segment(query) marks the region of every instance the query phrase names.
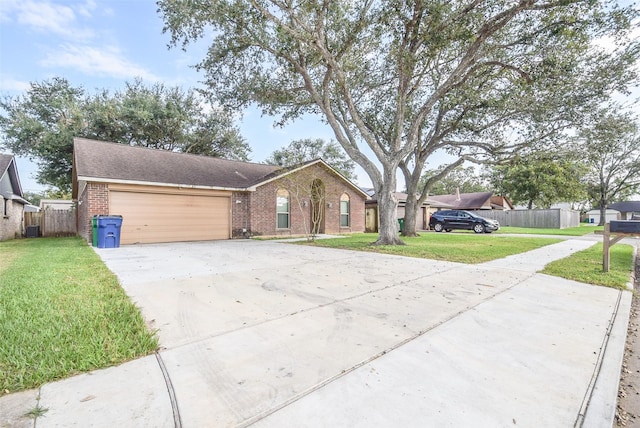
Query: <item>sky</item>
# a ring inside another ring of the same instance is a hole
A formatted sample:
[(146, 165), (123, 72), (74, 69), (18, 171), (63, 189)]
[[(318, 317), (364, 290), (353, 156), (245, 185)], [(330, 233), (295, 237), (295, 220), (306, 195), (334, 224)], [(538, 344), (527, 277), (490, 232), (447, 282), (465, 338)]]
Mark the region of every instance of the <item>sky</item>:
[[(148, 83), (160, 82), (170, 86), (179, 86), (185, 89), (202, 87), (203, 76), (191, 67), (204, 57), (207, 45), (203, 42), (189, 47), (186, 52), (179, 48), (167, 48), (171, 36), (162, 33), (163, 23), (154, 0), (0, 0), (0, 96), (17, 96), (27, 91), (30, 82), (40, 82), (56, 77), (64, 77), (74, 86), (82, 86), (89, 94), (98, 89), (120, 89), (138, 76)], [(259, 109), (250, 109), (244, 112), (238, 124), (242, 135), (253, 149), (249, 159), (254, 162), (262, 162), (275, 150), (288, 145), (293, 140), (305, 138), (322, 138), (328, 141), (334, 137), (331, 129), (317, 118), (307, 117), (283, 128), (273, 127), (274, 117), (262, 117)], [(23, 191), (39, 191), (45, 188), (33, 179), (37, 166), (27, 158), (17, 157), (16, 161)], [(358, 185), (370, 187), (370, 182), (364, 171), (357, 168)]]

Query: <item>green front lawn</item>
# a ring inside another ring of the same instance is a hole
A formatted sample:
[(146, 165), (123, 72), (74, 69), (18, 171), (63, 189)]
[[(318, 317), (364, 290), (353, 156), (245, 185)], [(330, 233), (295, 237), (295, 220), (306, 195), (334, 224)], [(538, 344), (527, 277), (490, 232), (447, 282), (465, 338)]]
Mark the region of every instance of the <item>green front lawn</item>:
[(604, 226), (594, 226), (585, 224), (580, 226), (571, 228), (559, 229), (527, 228), (506, 226), (493, 233), (502, 234), (531, 234), (548, 235), (571, 236), (581, 236), (599, 231), (604, 231)]
[(115, 277), (86, 243), (81, 238), (40, 238), (0, 242), (0, 394), (36, 387), (44, 383), (79, 373), (118, 364), (153, 352), (159, 346), (155, 334), (147, 329), (140, 313), (123, 291)]
[(542, 273), (565, 278), (585, 283), (600, 285), (621, 289), (625, 289), (627, 283), (631, 281), (631, 274), (633, 270), (633, 246), (624, 244), (616, 244), (610, 248), (610, 271), (607, 273), (603, 272), (603, 246), (601, 242), (587, 249), (576, 253), (566, 258), (552, 262), (546, 266)]
[(375, 252), (421, 258), (451, 261), (465, 263), (480, 263), (535, 249), (547, 245), (559, 242), (562, 239), (526, 237), (515, 237), (497, 236), (490, 234), (473, 234), (433, 233), (424, 233), (418, 237), (401, 237), (407, 245), (403, 246), (374, 246), (370, 245), (378, 238), (378, 234), (356, 234), (334, 239), (323, 239), (315, 241), (315, 245), (326, 247)]

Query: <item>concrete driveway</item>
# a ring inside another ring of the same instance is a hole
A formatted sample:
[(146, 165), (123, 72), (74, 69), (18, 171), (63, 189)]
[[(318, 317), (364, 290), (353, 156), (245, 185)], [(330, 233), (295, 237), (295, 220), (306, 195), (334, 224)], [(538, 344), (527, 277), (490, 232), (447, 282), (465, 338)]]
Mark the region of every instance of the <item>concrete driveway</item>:
[[(144, 314), (148, 323), (158, 330), (161, 347), (159, 354), (109, 369), (43, 386), (40, 405), (49, 409), (45, 417), (38, 419), (38, 426), (132, 426), (151, 426), (216, 427), (253, 425), (263, 427), (363, 427), (416, 426), (533, 427), (610, 426), (613, 415), (631, 293), (573, 282), (535, 273), (540, 265), (590, 246), (594, 242), (571, 240), (518, 256), (481, 265), (470, 265), (249, 240), (128, 246), (97, 251)], [(112, 415), (88, 425), (85, 419), (93, 414)]]

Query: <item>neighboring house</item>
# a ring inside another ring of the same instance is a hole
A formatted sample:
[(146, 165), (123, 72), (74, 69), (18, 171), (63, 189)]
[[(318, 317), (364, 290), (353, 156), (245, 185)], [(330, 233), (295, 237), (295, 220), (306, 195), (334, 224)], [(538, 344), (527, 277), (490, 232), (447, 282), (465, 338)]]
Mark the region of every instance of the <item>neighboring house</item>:
[[(376, 198), (374, 189), (366, 188), (362, 189), (371, 197), (365, 203), (365, 224), (367, 232), (378, 232), (379, 223), (378, 202)], [(420, 210), (416, 220), (417, 229), (426, 229), (428, 223), (430, 208), (447, 208), (448, 204), (442, 204), (427, 198), (420, 208)], [(405, 217), (405, 210), (407, 195), (406, 193), (399, 192), (395, 192), (395, 195), (398, 202), (396, 209), (396, 218), (400, 219)]]
[(23, 198), (23, 194), (19, 178), (14, 155), (0, 154), (0, 240), (7, 240), (21, 237), (23, 234), (23, 228), (24, 206), (30, 203)]
[[(590, 223), (596, 224), (596, 225), (600, 223), (600, 215), (601, 217), (600, 209), (592, 209), (586, 213), (587, 217), (587, 222)], [(607, 209), (605, 215), (605, 223), (608, 223), (612, 220), (621, 220), (621, 214), (619, 211), (612, 209)]]
[(608, 206), (608, 209), (613, 210), (620, 212), (620, 220), (635, 220), (640, 219), (640, 201), (625, 201), (613, 203)]
[(429, 196), (429, 199), (438, 203), (448, 205), (447, 209), (476, 210), (512, 210), (513, 206), (509, 200), (506, 197), (495, 195), (491, 192), (457, 193), (456, 194), (444, 195), (435, 195)]
[[(513, 206), (509, 200), (505, 197), (495, 195), (491, 192), (462, 193), (456, 192), (456, 194), (446, 195), (432, 195), (428, 196), (421, 207), (416, 220), (418, 229), (427, 229), (430, 216), (433, 212), (444, 209), (485, 210), (512, 210)], [(364, 189), (373, 198), (366, 202), (366, 230), (372, 232), (377, 232), (378, 221), (377, 202), (373, 189)], [(397, 218), (403, 218), (405, 214), (405, 209), (407, 193), (396, 192), (395, 194), (398, 201), (397, 214)]]
[(68, 211), (73, 210), (74, 206), (74, 201), (70, 200), (54, 199), (42, 199), (39, 206), (41, 210), (48, 210), (46, 209), (55, 210), (63, 210)]
[[(288, 168), (136, 147), (121, 144), (76, 138), (74, 142), (73, 177), (73, 198), (77, 203), (78, 234), (91, 241), (92, 216), (97, 215), (123, 215), (120, 244), (224, 239), (254, 235), (273, 236), (301, 235), (309, 231), (310, 217), (315, 213), (322, 213), (317, 233), (344, 233), (364, 231), (364, 202), (368, 195), (320, 159), (292, 168)], [(316, 190), (313, 195), (300, 189), (312, 187)]]

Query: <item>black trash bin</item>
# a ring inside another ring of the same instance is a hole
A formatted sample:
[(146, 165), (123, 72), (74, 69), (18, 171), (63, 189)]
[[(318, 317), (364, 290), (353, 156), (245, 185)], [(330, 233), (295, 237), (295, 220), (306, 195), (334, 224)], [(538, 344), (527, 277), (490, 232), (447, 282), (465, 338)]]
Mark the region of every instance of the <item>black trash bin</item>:
[(120, 244), (120, 232), (123, 219), (122, 216), (116, 215), (111, 215), (107, 216), (98, 216), (96, 220), (97, 224), (97, 248), (118, 248)]

